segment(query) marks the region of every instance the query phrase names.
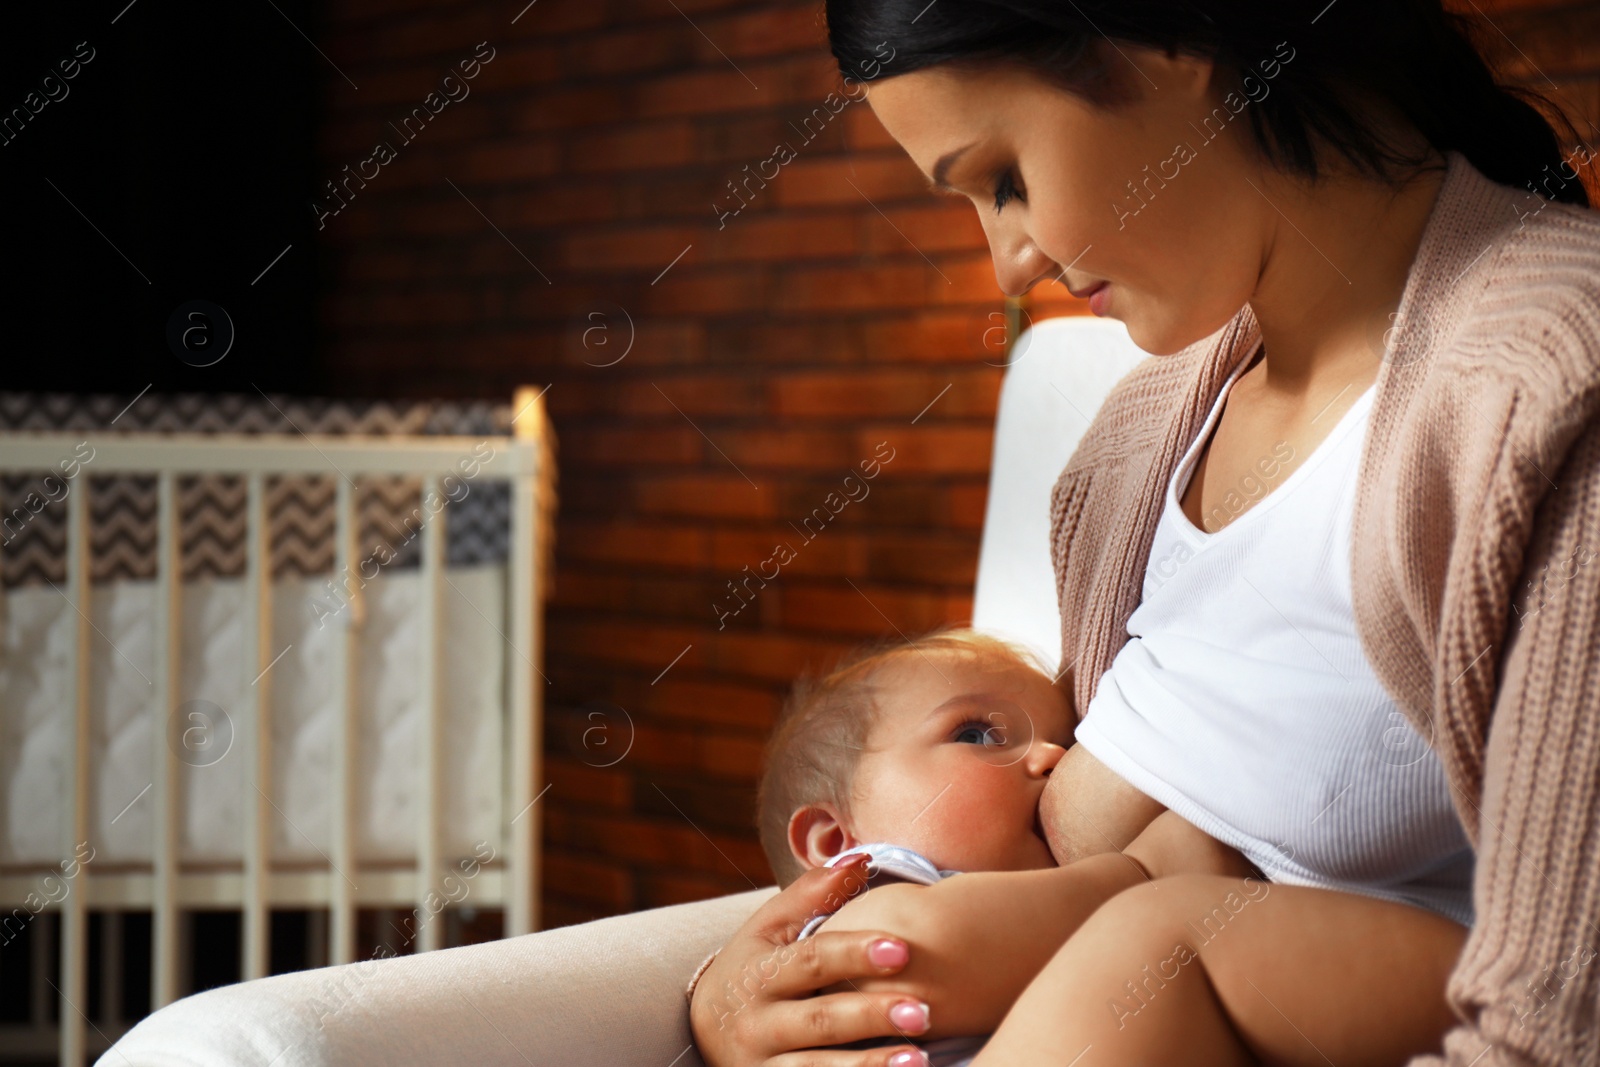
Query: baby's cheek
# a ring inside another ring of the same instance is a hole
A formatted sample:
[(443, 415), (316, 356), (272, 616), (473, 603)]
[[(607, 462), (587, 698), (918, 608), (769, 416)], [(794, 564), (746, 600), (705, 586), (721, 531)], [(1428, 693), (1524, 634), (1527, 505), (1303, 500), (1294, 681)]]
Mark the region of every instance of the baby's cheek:
[(937, 816), (926, 830), (937, 846), (929, 851), (937, 854), (943, 867), (959, 870), (994, 870), (1012, 867), (1015, 838), (1031, 819), (1032, 812), (1014, 786), (1007, 788), (1004, 771), (983, 766), (978, 772), (957, 777), (937, 804), (919, 819), (920, 823)]

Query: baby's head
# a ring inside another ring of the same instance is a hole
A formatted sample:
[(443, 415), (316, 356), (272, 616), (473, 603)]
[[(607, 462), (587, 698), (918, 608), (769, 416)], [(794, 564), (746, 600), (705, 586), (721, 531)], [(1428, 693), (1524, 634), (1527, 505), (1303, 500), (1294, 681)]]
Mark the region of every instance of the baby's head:
[(860, 843), (885, 842), (916, 850), (940, 868), (965, 871), (1034, 869), (1056, 865), (1038, 823), (1038, 806), (1047, 776), (1071, 743), (1075, 722), (1068, 700), (1028, 654), (999, 639), (967, 630), (948, 630), (891, 646), (860, 649), (826, 674), (797, 680), (769, 741), (757, 800), (760, 839), (780, 886), (791, 884), (801, 873)]

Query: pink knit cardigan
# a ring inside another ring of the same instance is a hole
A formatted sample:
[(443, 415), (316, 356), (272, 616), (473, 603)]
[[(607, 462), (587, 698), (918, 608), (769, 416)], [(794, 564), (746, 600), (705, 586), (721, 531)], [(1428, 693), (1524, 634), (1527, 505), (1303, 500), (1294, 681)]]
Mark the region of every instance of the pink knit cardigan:
[[(1495, 184), (1454, 151), (1406, 283), (1370, 415), (1351, 532), (1354, 626), (1377, 677), (1443, 762), (1459, 817), (1476, 851), (1475, 924), (1447, 986), (1459, 1020), (1439, 1055), (1418, 1057), (1409, 1067), (1600, 1064), (1600, 756), (1600, 566), (1592, 566), (1600, 527), (1600, 214)], [(1059, 480), (1053, 495), (1053, 538), (1066, 663), (1077, 709), (1087, 709), (1100, 678), (1126, 639), (1168, 480), (1207, 416), (1229, 371), (1259, 340), (1259, 325), (1247, 306), (1224, 329), (1172, 356), (1148, 358), (1111, 392)]]

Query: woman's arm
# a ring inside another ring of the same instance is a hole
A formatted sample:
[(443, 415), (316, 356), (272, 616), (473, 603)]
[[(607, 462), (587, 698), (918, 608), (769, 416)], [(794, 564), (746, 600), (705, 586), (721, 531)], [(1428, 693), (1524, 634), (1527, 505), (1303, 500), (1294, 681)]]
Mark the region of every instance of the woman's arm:
[(1170, 811), (1163, 811), (1121, 852), (1104, 852), (1061, 867), (1024, 871), (963, 873), (930, 886), (903, 883), (884, 886), (851, 899), (823, 928), (889, 930), (907, 940), (913, 960), (892, 977), (864, 979), (825, 988), (823, 992), (901, 993), (929, 1004), (931, 1029), (919, 1035), (933, 1038), (988, 1033), (996, 1029), (1020, 994), (1089, 916), (1120, 891), (1153, 879), (1186, 872), (1260, 877), (1237, 850), (1222, 844)]
[(854, 898), (829, 919), (823, 930), (890, 930), (907, 942), (912, 960), (892, 977), (858, 979), (825, 988), (823, 992), (857, 991), (868, 994), (902, 994), (929, 1004), (930, 1030), (911, 1036), (935, 1038), (988, 1033), (998, 1026), (1015, 1000), (1077, 927), (1106, 900), (1145, 879), (1144, 870), (1121, 854), (1109, 851), (1066, 866), (1023, 871), (962, 873), (930, 886), (903, 883), (886, 885)]
[(1481, 804), (1466, 807), (1476, 817), (1475, 924), (1446, 987), (1452, 1008), (1466, 1022), (1445, 1035), (1444, 1055), (1415, 1058), (1409, 1067), (1549, 1067), (1600, 1062), (1600, 963), (1600, 894), (1594, 890), (1595, 860), (1600, 852), (1600, 618), (1600, 422), (1585, 428), (1554, 477), (1556, 486), (1540, 506), (1522, 572), (1542, 584), (1511, 616), (1507, 644), (1487, 647), (1453, 686), (1494, 685), (1493, 664), (1503, 662), (1485, 749)]

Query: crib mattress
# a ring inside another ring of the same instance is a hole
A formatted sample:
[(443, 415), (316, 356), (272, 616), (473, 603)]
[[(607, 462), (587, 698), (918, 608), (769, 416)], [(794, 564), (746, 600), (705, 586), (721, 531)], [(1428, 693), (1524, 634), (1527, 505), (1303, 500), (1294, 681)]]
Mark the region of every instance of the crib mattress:
[[(90, 839), (100, 863), (148, 863), (152, 854), (152, 744), (170, 745), (179, 755), (180, 859), (192, 863), (240, 861), (251, 796), (244, 795), (245, 728), (257, 668), (246, 648), (246, 595), (242, 578), (209, 578), (184, 583), (179, 724), (157, 722), (155, 645), (160, 587), (150, 580), (121, 580), (93, 586), (91, 601), (91, 766)], [(74, 607), (48, 583), (7, 590), (0, 658), (0, 866), (55, 865), (66, 857), (66, 799), (71, 789), (72, 691), (67, 665), (74, 636)], [(354, 829), (357, 855), (362, 863), (415, 862), (422, 801), (421, 742), (423, 734), (421, 574), (416, 569), (382, 572), (366, 586), (366, 621), (360, 632)], [(282, 578), (273, 583), (272, 655), (284, 651), (268, 673), (272, 723), (271, 855), (275, 862), (325, 863), (332, 832), (332, 741), (341, 703), (332, 680), (344, 612), (335, 615), (325, 576)], [(500, 848), (505, 716), (505, 564), (447, 566), (439, 629), (442, 636), (442, 834), (446, 857), (469, 854), (480, 840)]]

